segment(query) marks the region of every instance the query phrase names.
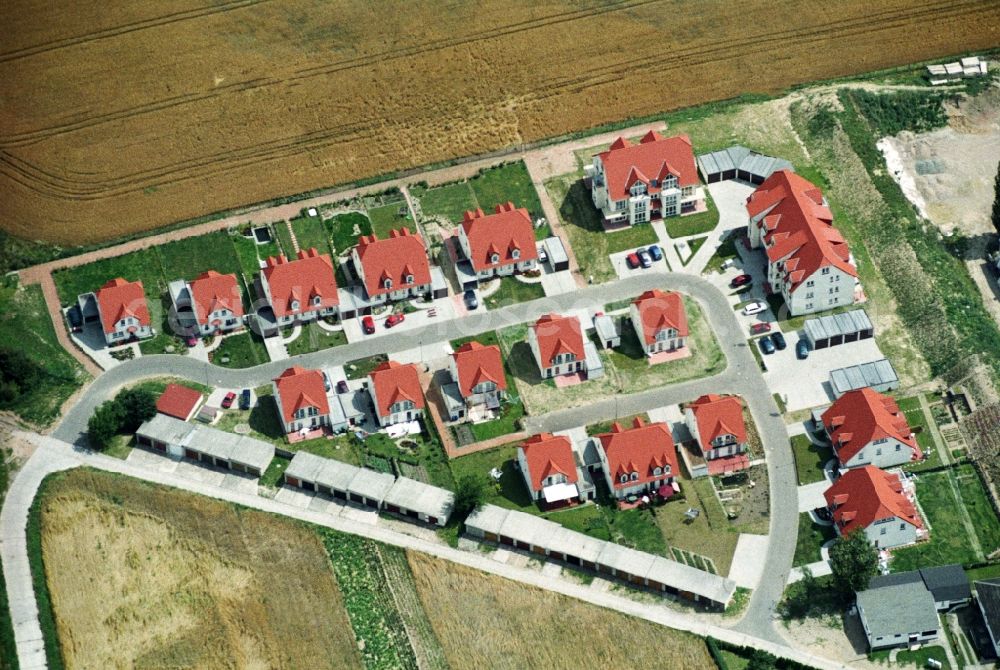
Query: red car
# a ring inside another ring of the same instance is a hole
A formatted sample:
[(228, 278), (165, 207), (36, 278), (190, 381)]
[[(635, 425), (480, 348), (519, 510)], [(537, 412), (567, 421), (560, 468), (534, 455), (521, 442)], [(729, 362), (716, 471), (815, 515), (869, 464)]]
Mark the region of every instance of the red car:
[(388, 317), (385, 322), (385, 327), (390, 328), (404, 321), (405, 317), (403, 313), (399, 313), (397, 314), (393, 314)]
[(222, 408), (226, 409), (230, 409), (237, 397), (235, 392), (229, 392), (224, 398), (221, 404)]
[(628, 267), (632, 269), (637, 269), (640, 265), (640, 260), (638, 254), (633, 252), (627, 255), (626, 260)]
[(734, 278), (731, 282), (731, 287), (736, 288), (744, 286), (752, 283), (752, 277), (747, 274), (741, 274)]
[(364, 316), (362, 319), (362, 324), (363, 330), (365, 334), (371, 334), (375, 333), (375, 326), (373, 318), (370, 316)]
[(760, 334), (769, 332), (771, 329), (770, 323), (764, 322), (760, 322), (758, 323), (754, 323), (750, 328), (750, 332), (753, 334)]

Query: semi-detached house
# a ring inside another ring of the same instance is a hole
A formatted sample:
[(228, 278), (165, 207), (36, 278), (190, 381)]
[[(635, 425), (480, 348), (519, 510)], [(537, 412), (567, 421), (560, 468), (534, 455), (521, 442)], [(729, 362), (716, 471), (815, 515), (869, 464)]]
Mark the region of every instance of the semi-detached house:
[(655, 131), (649, 131), (637, 145), (620, 136), (607, 150), (595, 156), (592, 165), (586, 167), (585, 174), (590, 179), (593, 203), (601, 211), (605, 227), (642, 224), (659, 219), (698, 212), (705, 209), (705, 190), (700, 186), (691, 142), (687, 134), (665, 138)]
[(788, 170), (780, 170), (773, 174), (751, 194), (747, 202), (749, 242), (752, 248), (763, 248), (767, 257), (767, 280), (771, 292), (781, 294), (791, 315), (812, 313), (854, 303), (858, 273), (846, 242), (833, 225), (833, 216), (820, 189), (807, 180)]
[(528, 331), (527, 339), (542, 378), (551, 378), (565, 375), (580, 374), (588, 378), (597, 378), (603, 375), (603, 365), (594, 344), (585, 339), (579, 318), (575, 316), (563, 316), (553, 313), (542, 316)]
[(338, 316), (340, 303), (334, 268), (329, 254), (320, 253), (314, 248), (298, 251), (297, 259), (289, 260), (283, 255), (268, 258), (265, 267), (260, 274), (260, 282), (265, 298), (273, 311), (277, 325), (283, 327), (296, 323), (308, 322), (320, 317)]
[(534, 231), (530, 215), (525, 208), (516, 208), (512, 202), (495, 206), (495, 213), (486, 216), (482, 209), (465, 212), (458, 234), (461, 249), (479, 280), (486, 280), (496, 276), (503, 276), (536, 269), (538, 260)]
[(330, 424), (330, 407), (321, 371), (315, 370), (308, 370), (299, 366), (294, 366), (287, 369), (273, 381), (273, 394), (285, 433), (308, 432), (320, 429)]
[(424, 241), (421, 237), (405, 227), (390, 231), (390, 238), (380, 239), (374, 234), (360, 237), (358, 245), (352, 250), (352, 258), (355, 270), (361, 279), (369, 301), (373, 303), (385, 303), (430, 295), (432, 286), (431, 270)]
[(841, 536), (846, 536), (856, 531), (862, 531), (876, 548), (883, 549), (912, 544), (923, 535), (923, 525), (912, 498), (912, 489), (906, 487), (898, 474), (888, 473), (870, 465), (845, 472), (824, 494), (837, 533)]
[(372, 399), (378, 423), (381, 427), (415, 420), (423, 416), (425, 401), (416, 366), (412, 364), (401, 364), (395, 361), (385, 361), (369, 374), (366, 384)]
[(242, 328), (244, 315), (242, 297), (237, 278), (234, 274), (222, 274), (210, 269), (189, 282), (182, 280), (171, 282), (168, 288), (172, 303), (177, 314), (190, 314), (194, 326), (190, 329), (203, 337), (229, 332)]
[(106, 342), (109, 347), (135, 339), (142, 339), (154, 336), (142, 281), (129, 282), (122, 278), (117, 278), (107, 282), (93, 294), (82, 294), (78, 300), (84, 319), (89, 320), (88, 316), (95, 304)]
[(682, 296), (676, 292), (664, 292), (656, 289), (642, 293), (630, 306), (630, 320), (647, 356), (652, 356), (658, 353), (673, 351), (684, 347), (690, 332)]
[[(526, 485), (533, 499), (548, 506), (578, 499), (582, 496), (577, 484), (584, 479), (578, 467), (572, 445), (568, 437), (562, 436), (555, 436), (550, 433), (542, 433), (528, 438), (518, 448), (517, 461)], [(594, 496), (594, 487), (586, 487), (589, 499)]]
[(609, 488), (617, 499), (622, 500), (631, 495), (653, 493), (669, 497), (673, 492), (671, 487), (679, 473), (677, 454), (670, 430), (666, 424), (661, 422), (648, 424), (638, 417), (633, 420), (633, 426), (627, 429), (617, 422), (613, 424), (610, 432), (595, 436), (599, 443), (598, 456)]
[(904, 415), (900, 410), (895, 400), (870, 388), (862, 388), (844, 393), (820, 416), (842, 469), (862, 467), (869, 465), (886, 468), (921, 459), (923, 455)]
[(507, 389), (507, 381), (501, 351), (497, 345), (486, 346), (476, 341), (471, 341), (460, 346), (450, 357), (449, 368), (452, 383), (445, 385), (442, 391), (451, 421), (457, 421), (468, 416), (475, 418), (486, 418), (498, 409), (503, 395)]

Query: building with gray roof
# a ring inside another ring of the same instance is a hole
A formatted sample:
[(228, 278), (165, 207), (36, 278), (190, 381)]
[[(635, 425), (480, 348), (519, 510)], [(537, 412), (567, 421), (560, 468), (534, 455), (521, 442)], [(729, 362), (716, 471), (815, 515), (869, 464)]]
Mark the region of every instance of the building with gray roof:
[(989, 635), (994, 655), (1000, 658), (1000, 578), (992, 578), (975, 582), (976, 602), (981, 613)]
[(732, 179), (737, 179), (754, 184), (761, 184), (772, 174), (779, 170), (794, 170), (792, 164), (786, 160), (761, 154), (739, 145), (735, 145), (725, 149), (700, 155), (697, 158), (698, 168), (706, 184)]
[(925, 643), (938, 637), (939, 621), (934, 598), (922, 580), (905, 582), (862, 591), (857, 594), (857, 610), (871, 650)]
[(137, 444), (178, 458), (182, 457), (259, 477), (267, 468), (273, 459), (275, 450), (272, 444), (247, 436), (218, 430), (204, 425), (193, 424), (159, 413), (151, 419), (143, 423), (136, 432)]
[(807, 319), (803, 325), (804, 334), (812, 349), (820, 349), (870, 338), (874, 336), (874, 326), (864, 309), (857, 309), (846, 312)]
[(381, 508), (385, 496), (395, 481), (395, 477), (391, 474), (364, 468), (359, 468), (347, 486), (348, 500), (377, 509)]
[(620, 346), (621, 342), (621, 336), (615, 319), (605, 314), (594, 317), (593, 321), (596, 333), (603, 348), (607, 349)]
[(830, 387), (837, 399), (847, 391), (870, 387), (881, 393), (886, 393), (899, 387), (899, 378), (890, 362), (886, 358), (875, 361), (833, 370), (830, 373)]
[(405, 477), (398, 477), (386, 494), (383, 501), (384, 509), (389, 512), (418, 519), (428, 523), (444, 526), (450, 517), (454, 507), (454, 494), (449, 491)]

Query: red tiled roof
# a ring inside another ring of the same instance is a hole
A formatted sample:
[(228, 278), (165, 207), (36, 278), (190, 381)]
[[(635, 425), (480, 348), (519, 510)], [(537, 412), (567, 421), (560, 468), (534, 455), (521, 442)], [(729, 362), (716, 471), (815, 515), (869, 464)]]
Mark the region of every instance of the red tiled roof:
[(161, 394), (156, 403), (156, 408), (158, 412), (184, 421), (188, 420), (196, 407), (202, 399), (202, 394), (197, 390), (171, 383), (165, 389)]
[(568, 438), (561, 436), (554, 436), (550, 433), (542, 433), (528, 438), (522, 445), (533, 492), (543, 489), (542, 483), (545, 479), (555, 473), (564, 474), (568, 483), (576, 483), (578, 479), (576, 466), (571, 444)]
[(242, 317), (244, 313), (241, 295), (236, 276), (232, 274), (222, 275), (212, 269), (201, 274), (189, 284), (198, 324), (207, 324), (208, 317), (212, 312), (222, 309), (229, 309), (235, 317)]
[(824, 204), (821, 190), (809, 181), (789, 170), (778, 170), (762, 183), (749, 198), (746, 207), (751, 219), (771, 209), (756, 225), (764, 229), (763, 236), (769, 261), (773, 263), (784, 259), (785, 280), (793, 290), (823, 267), (833, 266), (851, 276), (857, 277), (857, 269), (851, 264), (848, 245), (838, 230), (832, 226), (833, 214)]
[(637, 307), (643, 331), (643, 339), (647, 345), (655, 342), (657, 333), (662, 330), (670, 328), (677, 330), (679, 336), (686, 337), (690, 334), (682, 296), (676, 292), (664, 292), (657, 289), (653, 289), (643, 293), (633, 302)]
[(911, 460), (919, 460), (922, 455), (906, 419), (894, 399), (867, 387), (847, 392), (834, 402), (822, 415), (823, 424), (828, 428), (840, 462), (844, 465), (868, 444), (875, 440), (883, 438), (895, 438), (912, 450)]
[(283, 420), (287, 423), (293, 421), (295, 412), (302, 408), (316, 407), (320, 415), (329, 414), (330, 410), (324, 382), (321, 371), (315, 370), (308, 370), (298, 366), (294, 366), (285, 370), (275, 381), (283, 415)]
[[(619, 137), (608, 150), (599, 154), (604, 167), (609, 195), (612, 200), (620, 200), (630, 197), (629, 190), (636, 181), (644, 182), (650, 195), (660, 193), (663, 180), (669, 175), (675, 176), (679, 187), (698, 185), (698, 177), (691, 142), (687, 134), (665, 138), (655, 131), (649, 131), (637, 144), (633, 144), (623, 137)], [(651, 185), (655, 179), (657, 186)]]
[(746, 428), (743, 415), (743, 406), (741, 400), (736, 396), (722, 396), (714, 394), (707, 394), (698, 398), (689, 405), (695, 418), (699, 435), (699, 442), (705, 450), (711, 449), (711, 441), (719, 436), (733, 434), (738, 444), (746, 443)]
[[(481, 209), (465, 212), (462, 227), (469, 244), (471, 264), (476, 272), (514, 263), (538, 259), (534, 231), (529, 213), (525, 208), (515, 208), (511, 202), (496, 206), (495, 214), (485, 215)], [(515, 260), (512, 253), (515, 249), (519, 251), (519, 257)], [(496, 262), (491, 261), (494, 254), (499, 257)]]
[(141, 326), (150, 326), (150, 318), (142, 281), (129, 282), (121, 278), (117, 278), (109, 281), (96, 291), (96, 299), (98, 303), (103, 328), (105, 333), (111, 333), (115, 331), (115, 325), (125, 317), (135, 317)]
[(840, 529), (842, 534), (846, 535), (858, 528), (866, 528), (877, 520), (898, 517), (918, 528), (922, 528), (922, 522), (913, 504), (902, 492), (902, 485), (897, 475), (887, 473), (871, 465), (861, 468), (845, 471), (838, 480), (823, 493), (828, 506), (832, 508), (833, 519)]
[(377, 409), (379, 416), (389, 416), (391, 405), (404, 400), (409, 400), (413, 402), (416, 409), (423, 409), (425, 405), (423, 392), (420, 385), (418, 371), (415, 365), (411, 364), (404, 365), (394, 361), (388, 361), (378, 366), (369, 376), (373, 388), (379, 405)]
[(453, 354), (458, 374), (458, 382), (460, 391), (463, 397), (470, 396), (474, 387), (481, 383), (488, 381), (494, 382), (500, 390), (506, 390), (507, 386), (500, 349), (497, 345), (485, 346), (478, 342), (472, 341), (461, 346)]
[[(374, 296), (417, 286), (429, 284), (431, 280), (429, 263), (425, 246), (421, 237), (404, 227), (398, 230), (392, 230), (388, 239), (380, 240), (375, 234), (360, 237), (357, 253), (361, 263), (364, 283), (369, 296)], [(385, 288), (385, 279), (391, 280), (393, 288)], [(405, 280), (408, 274), (413, 276), (413, 281), (408, 284)]]
[(535, 323), (533, 327), (537, 340), (540, 356), (544, 367), (549, 367), (555, 355), (570, 353), (574, 354), (577, 360), (583, 360), (585, 356), (583, 335), (578, 317), (566, 317), (552, 313), (543, 316)]
[[(269, 257), (262, 272), (266, 279), (270, 290), (273, 312), (279, 317), (338, 306), (339, 297), (334, 268), (329, 254), (321, 254), (314, 247), (307, 250), (300, 250), (296, 259), (289, 261), (285, 256)], [(291, 308), (292, 301), (298, 301), (299, 309), (295, 310)], [(316, 296), (321, 297), (319, 306), (312, 304)]]
[[(677, 476), (679, 472), (677, 456), (671, 433), (665, 422), (645, 424), (641, 418), (635, 418), (633, 428), (625, 429), (617, 422), (613, 424), (611, 432), (598, 435), (607, 459), (610, 475), (615, 489), (645, 484), (663, 478), (653, 474), (653, 468), (669, 466), (670, 476)], [(622, 474), (628, 475), (636, 471), (639, 476), (638, 480), (622, 483), (618, 480)]]

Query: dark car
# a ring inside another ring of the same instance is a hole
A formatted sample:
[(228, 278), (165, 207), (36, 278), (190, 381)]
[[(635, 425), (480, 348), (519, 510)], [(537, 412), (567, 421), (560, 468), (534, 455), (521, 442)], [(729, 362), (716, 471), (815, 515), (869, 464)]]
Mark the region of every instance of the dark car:
[(362, 319), (362, 326), (364, 334), (371, 334), (375, 333), (375, 326), (373, 318), (370, 316), (364, 316)]
[(637, 253), (641, 265), (643, 269), (651, 267), (652, 263), (649, 253), (645, 250), (639, 250)]
[(478, 299), (474, 290), (472, 289), (467, 289), (464, 293), (464, 300), (466, 305), (468, 309), (473, 310), (478, 308), (479, 304)]
[(385, 324), (385, 328), (390, 328), (398, 324), (403, 322), (405, 319), (405, 315), (402, 313), (396, 313), (391, 315), (386, 319)]
[(249, 410), (251, 406), (251, 393), (250, 389), (243, 389), (240, 395), (239, 405), (240, 409), (245, 410)]
[(325, 391), (328, 393), (332, 390), (332, 385), (328, 374), (324, 371), (322, 375)]
[(654, 261), (659, 261), (663, 259), (663, 254), (661, 248), (657, 245), (652, 245), (648, 247), (647, 251)]
[(798, 359), (803, 360), (808, 358), (810, 349), (808, 342), (805, 340), (799, 340), (796, 345), (796, 355)]
[(751, 325), (750, 330), (751, 334), (760, 334), (769, 332), (771, 329), (770, 323), (766, 322), (759, 322)]
[(638, 268), (640, 264), (640, 260), (638, 255), (634, 252), (626, 255), (626, 261), (629, 268), (634, 269)]
[(338, 394), (342, 394), (347, 393), (349, 389), (348, 385), (346, 381), (342, 379), (337, 382), (336, 389)]
[(777, 350), (784, 350), (786, 347), (786, 341), (783, 335), (780, 331), (776, 331), (770, 335), (770, 336)]
[(233, 403), (236, 399), (236, 393), (232, 392), (228, 392), (221, 403), (221, 408), (228, 409), (232, 407)]
[(773, 354), (775, 351), (775, 346), (773, 342), (770, 337), (764, 337), (759, 339), (759, 346), (761, 350), (764, 354)]
[(66, 316), (71, 328), (71, 332), (82, 332), (83, 320), (81, 311), (78, 305), (74, 305), (66, 311)]
[(748, 285), (752, 283), (752, 279), (751, 275), (747, 274), (742, 274), (737, 276), (731, 280), (730, 285), (733, 288), (737, 288), (742, 287)]

